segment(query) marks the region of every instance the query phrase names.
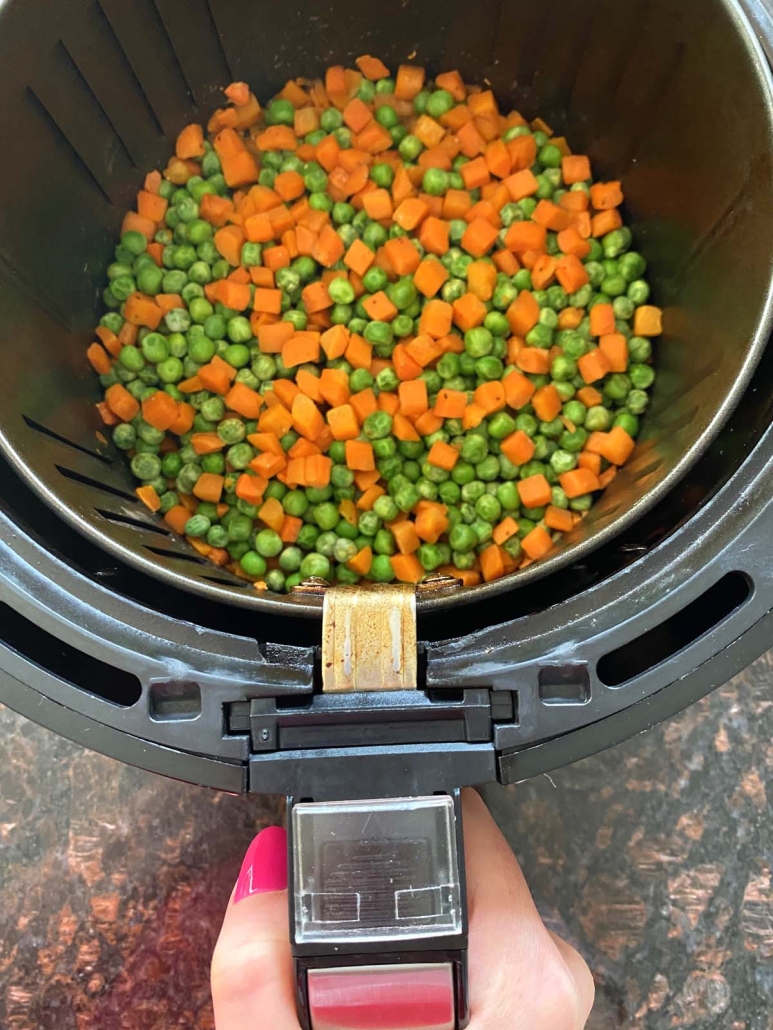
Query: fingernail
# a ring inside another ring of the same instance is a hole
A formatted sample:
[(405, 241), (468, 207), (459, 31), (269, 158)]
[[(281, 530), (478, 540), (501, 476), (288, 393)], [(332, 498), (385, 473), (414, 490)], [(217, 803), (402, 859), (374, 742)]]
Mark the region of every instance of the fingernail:
[(284, 827), (271, 826), (260, 832), (248, 848), (238, 877), (234, 895), (234, 904), (252, 895), (282, 890), (287, 887), (287, 836)]

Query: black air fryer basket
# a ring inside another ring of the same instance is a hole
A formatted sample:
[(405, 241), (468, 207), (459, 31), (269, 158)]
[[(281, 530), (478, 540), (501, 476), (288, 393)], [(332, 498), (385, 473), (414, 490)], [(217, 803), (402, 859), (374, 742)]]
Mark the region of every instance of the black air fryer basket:
[[(764, 50), (773, 44), (772, 22), (761, 0), (593, 0), (542, 5), (515, 0), (483, 0), (472, 19), (468, 3), (413, 1), (389, 9), (334, 0), (274, 6), (263, 0), (8, 0), (0, 10), (0, 135), (6, 147), (0, 170), (0, 316), (4, 398), (0, 414), (0, 699), (32, 718), (109, 755), (170, 775), (236, 792), (263, 791), (318, 798), (428, 794), (495, 778), (511, 783), (611, 744), (669, 714), (725, 680), (768, 646), (773, 587), (771, 495), (773, 359), (770, 348), (773, 200), (771, 76)], [(547, 120), (590, 156), (600, 177), (622, 178), (637, 248), (645, 254), (667, 330), (657, 349), (659, 377), (636, 453), (573, 537), (553, 556), (493, 585), (418, 596), (419, 672), (415, 690), (332, 697), (319, 692), (320, 597), (263, 595), (207, 563), (138, 504), (123, 456), (97, 439), (97, 383), (83, 356), (100, 311), (99, 295), (120, 222), (147, 169), (162, 166), (182, 125), (207, 119), (229, 80), (244, 79), (265, 100), (291, 76), (318, 74), (330, 63), (348, 63), (365, 50), (395, 66), (409, 57), (435, 71), (458, 66), (467, 82), (489, 81), (502, 102)]]

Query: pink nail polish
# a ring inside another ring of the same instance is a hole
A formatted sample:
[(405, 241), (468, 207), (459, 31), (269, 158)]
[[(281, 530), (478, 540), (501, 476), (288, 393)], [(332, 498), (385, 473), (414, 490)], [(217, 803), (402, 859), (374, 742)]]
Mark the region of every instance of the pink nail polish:
[(250, 845), (245, 855), (237, 882), (233, 901), (237, 903), (247, 897), (256, 894), (284, 890), (287, 886), (287, 834), (283, 827), (271, 826), (260, 832)]

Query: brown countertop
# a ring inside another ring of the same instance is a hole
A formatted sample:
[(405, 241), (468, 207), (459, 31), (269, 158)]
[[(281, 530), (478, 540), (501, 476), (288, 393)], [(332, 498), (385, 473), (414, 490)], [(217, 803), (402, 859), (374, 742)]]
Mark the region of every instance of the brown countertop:
[[(486, 799), (518, 854), (545, 920), (582, 950), (597, 980), (597, 1001), (589, 1026), (596, 1030), (690, 1027), (729, 1030), (773, 1030), (773, 840), (769, 804), (773, 772), (773, 651), (727, 685), (671, 721), (608, 752), (515, 788), (488, 787)], [(5, 1030), (206, 1030), (213, 1027), (207, 971), (220, 919), (246, 847), (259, 828), (282, 817), (278, 799), (229, 797), (157, 777), (83, 750), (7, 710), (0, 710), (0, 1026)]]

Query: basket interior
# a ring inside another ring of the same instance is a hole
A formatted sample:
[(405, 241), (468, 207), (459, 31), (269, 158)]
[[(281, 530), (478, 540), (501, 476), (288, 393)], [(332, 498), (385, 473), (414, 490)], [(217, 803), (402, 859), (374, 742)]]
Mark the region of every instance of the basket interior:
[[(546, 560), (497, 584), (453, 595), (442, 604), (544, 578), (610, 540), (671, 489), (721, 429), (745, 389), (767, 341), (773, 256), (770, 87), (767, 67), (734, 3), (724, 0), (627, 0), (561, 0), (546, 6), (515, 0), (482, 0), (474, 12), (457, 0), (409, 2), (389, 11), (347, 2), (289, 3), (280, 14), (264, 0), (133, 0), (76, 0), (56, 5), (40, 0), (11, 0), (0, 8), (0, 133), (11, 144), (0, 168), (0, 318), (5, 394), (0, 414), (0, 445), (14, 467), (68, 522), (125, 561), (174, 585), (232, 603), (293, 611), (295, 601), (265, 598), (207, 563), (138, 504), (124, 458), (99, 438), (101, 426), (93, 406), (100, 390), (83, 354), (101, 310), (99, 297), (122, 217), (148, 169), (164, 164), (176, 133), (189, 121), (204, 120), (221, 99), (220, 88), (233, 79), (245, 79), (265, 101), (291, 76), (320, 74), (329, 63), (348, 63), (365, 50), (393, 65), (411, 59), (435, 72), (457, 66), (468, 81), (490, 82), (503, 106), (517, 106), (528, 118), (539, 114), (567, 136), (574, 149), (590, 153), (598, 176), (623, 179), (637, 249), (648, 258), (656, 302), (666, 308), (666, 332), (657, 349), (658, 380), (635, 455), (579, 528)], [(693, 512), (702, 504), (700, 492), (688, 500)]]

